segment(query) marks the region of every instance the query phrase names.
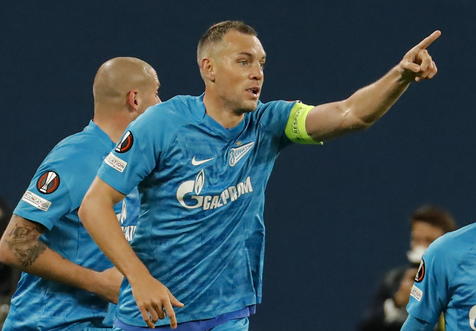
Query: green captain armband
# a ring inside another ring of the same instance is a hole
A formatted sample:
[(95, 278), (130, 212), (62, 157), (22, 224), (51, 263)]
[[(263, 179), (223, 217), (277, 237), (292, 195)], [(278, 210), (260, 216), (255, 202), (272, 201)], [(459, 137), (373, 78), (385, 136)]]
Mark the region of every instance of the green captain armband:
[(307, 114), (315, 107), (296, 102), (292, 108), (285, 129), (285, 134), (292, 142), (302, 144), (323, 144), (323, 141), (317, 141), (313, 140), (311, 136), (307, 133), (305, 125)]

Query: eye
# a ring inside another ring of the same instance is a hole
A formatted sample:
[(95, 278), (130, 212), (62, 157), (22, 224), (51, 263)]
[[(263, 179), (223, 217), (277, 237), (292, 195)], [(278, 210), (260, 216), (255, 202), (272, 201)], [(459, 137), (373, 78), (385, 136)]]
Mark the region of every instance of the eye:
[(265, 62), (260, 62), (260, 66), (263, 70), (265, 67)]
[(238, 62), (241, 66), (245, 66), (249, 64), (249, 61), (244, 59), (240, 59), (242, 60), (238, 60)]

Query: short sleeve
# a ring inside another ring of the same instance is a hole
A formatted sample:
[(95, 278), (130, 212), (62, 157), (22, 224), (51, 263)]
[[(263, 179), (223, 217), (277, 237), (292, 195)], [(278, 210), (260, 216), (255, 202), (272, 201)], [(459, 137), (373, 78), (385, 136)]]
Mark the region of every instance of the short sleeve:
[(276, 137), (280, 137), (284, 136), (284, 132), (286, 124), (288, 121), (291, 110), (296, 101), (272, 101), (265, 103), (259, 105), (256, 113), (260, 126), (270, 134)]
[(147, 176), (151, 173), (158, 163), (161, 153), (165, 148), (165, 137), (167, 128), (156, 108), (152, 108), (129, 125), (116, 147), (107, 155), (98, 171), (98, 177), (118, 191), (126, 195), (135, 187)]
[(69, 189), (67, 184), (68, 178), (68, 173), (59, 165), (45, 161), (40, 166), (36, 172), (29, 185), (15, 209), (14, 214), (24, 218), (41, 224), (50, 230), (60, 218), (69, 212), (72, 206)]
[(409, 302), (407, 306), (407, 310), (410, 315), (434, 325), (438, 320), (441, 313), (447, 305), (448, 297), (448, 275), (445, 251), (439, 248), (440, 246), (434, 242), (427, 251), (423, 257), (418, 270), (413, 287), (411, 289)]

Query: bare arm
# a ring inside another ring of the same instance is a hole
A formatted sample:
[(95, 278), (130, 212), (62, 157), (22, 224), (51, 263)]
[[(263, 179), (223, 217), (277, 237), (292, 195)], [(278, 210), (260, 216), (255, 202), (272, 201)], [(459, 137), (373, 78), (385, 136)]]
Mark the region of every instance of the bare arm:
[(123, 195), (97, 177), (93, 182), (83, 201), (79, 211), (79, 215), (85, 227), (99, 246), (128, 280), (132, 288), (133, 295), (145, 321), (149, 327), (153, 327), (157, 320), (164, 317), (165, 310), (170, 320), (170, 324), (174, 329), (177, 325), (175, 314), (172, 306), (183, 306), (162, 283), (154, 278), (143, 263), (136, 255), (126, 240), (117, 221), (113, 208), (114, 204), (123, 199)]
[(348, 132), (369, 127), (385, 114), (389, 108), (393, 105), (409, 86), (412, 81), (419, 81), (432, 78), (437, 72), (436, 66), (426, 49), (441, 35), (441, 31), (436, 31), (407, 52), (399, 64), (377, 81), (357, 91), (345, 100), (319, 105), (310, 111), (306, 119), (306, 131), (316, 141), (332, 138)]
[(115, 270), (111, 269), (101, 272), (85, 268), (66, 259), (51, 249), (40, 239), (40, 235), (45, 231), (44, 227), (38, 223), (33, 222), (16, 215), (13, 215), (0, 241), (0, 261), (26, 272), (48, 279), (86, 290), (97, 294), (107, 299), (112, 302), (117, 302), (117, 298), (122, 276)]

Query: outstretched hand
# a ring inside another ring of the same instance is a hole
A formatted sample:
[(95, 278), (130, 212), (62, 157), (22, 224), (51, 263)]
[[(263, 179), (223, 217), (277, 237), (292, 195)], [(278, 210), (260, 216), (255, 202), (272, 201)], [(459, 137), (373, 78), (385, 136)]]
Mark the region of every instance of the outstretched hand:
[(402, 70), (403, 68), (403, 76), (409, 80), (418, 82), (425, 79), (430, 79), (436, 75), (437, 71), (436, 65), (429, 53), (427, 49), (434, 41), (440, 37), (441, 33), (439, 30), (436, 30), (407, 52), (404, 56), (399, 65)]

